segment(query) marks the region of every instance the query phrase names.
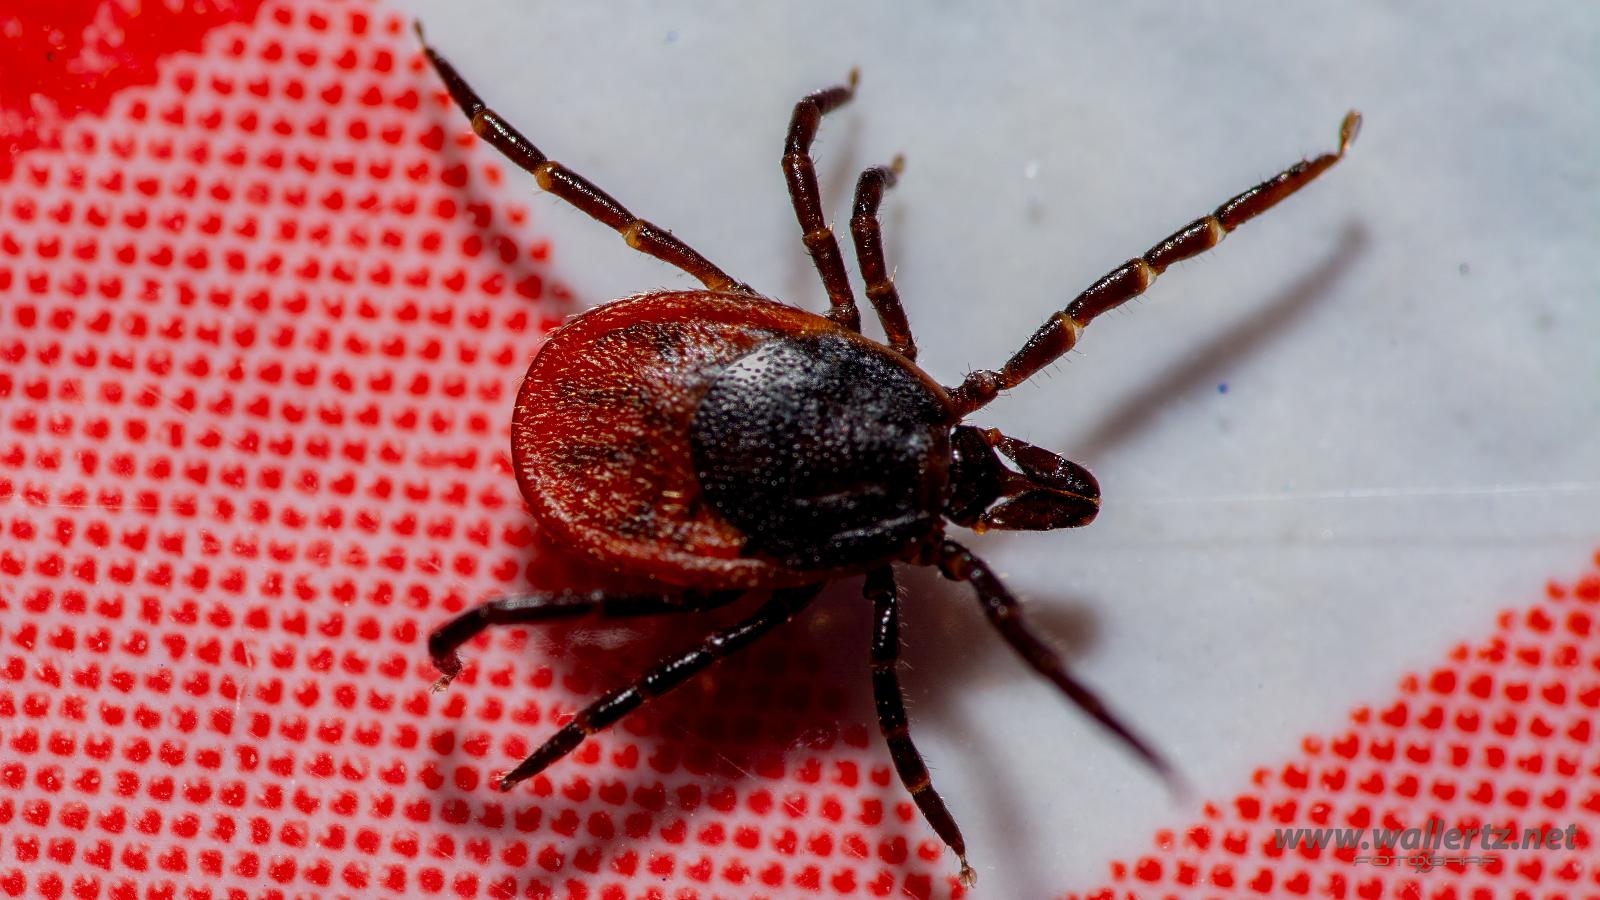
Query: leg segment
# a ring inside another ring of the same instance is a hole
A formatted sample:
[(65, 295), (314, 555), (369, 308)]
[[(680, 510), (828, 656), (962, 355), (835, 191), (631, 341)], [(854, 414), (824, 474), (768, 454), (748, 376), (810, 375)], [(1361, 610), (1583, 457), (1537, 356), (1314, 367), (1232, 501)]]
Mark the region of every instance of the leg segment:
[(769, 631), (788, 620), (821, 592), (822, 584), (777, 591), (756, 614), (729, 628), (712, 634), (698, 647), (672, 659), (664, 660), (632, 685), (612, 691), (579, 712), (576, 717), (499, 780), (498, 788), (508, 790), (520, 782), (534, 776), (575, 749), (586, 737), (610, 726), (651, 698), (661, 696), (717, 661), (747, 646)]
[(904, 169), (904, 157), (897, 156), (889, 167), (874, 167), (863, 172), (858, 182), (851, 227), (867, 298), (872, 304), (884, 329), (891, 348), (914, 361), (916, 349), (897, 290), (887, 271), (882, 245), (878, 210), (885, 190), (895, 184), (897, 175)]
[(858, 70), (852, 69), (847, 84), (831, 87), (811, 94), (797, 103), (794, 109), (786, 142), (782, 165), (792, 202), (803, 233), (803, 240), (811, 255), (828, 294), (830, 305), (829, 318), (852, 330), (859, 331), (859, 315), (849, 283), (839, 246), (825, 219), (813, 160), (810, 156), (810, 148), (824, 115), (850, 100), (859, 78)]
[(458, 652), (461, 646), (491, 626), (538, 623), (586, 616), (620, 617), (709, 610), (730, 603), (742, 595), (744, 591), (699, 592), (659, 595), (620, 596), (597, 592), (570, 592), (500, 597), (465, 611), (432, 632), (427, 643), (433, 664), (444, 674), (433, 686), (434, 691), (442, 690), (462, 669), (463, 664)]
[(445, 84), (455, 103), (470, 120), (474, 132), (502, 153), (507, 159), (533, 174), (540, 187), (573, 205), (586, 214), (620, 233), (629, 246), (681, 269), (715, 291), (751, 290), (736, 282), (711, 262), (667, 231), (632, 214), (616, 200), (584, 177), (549, 159), (514, 127), (486, 105), (481, 98), (448, 61), (427, 44), (419, 22), (416, 30), (428, 60)]
[(911, 794), (922, 814), (938, 835), (957, 855), (960, 862), (962, 883), (971, 888), (976, 876), (966, 859), (964, 840), (956, 823), (932, 785), (930, 776), (919, 752), (910, 738), (903, 696), (896, 670), (899, 654), (899, 606), (892, 569), (887, 567), (868, 573), (864, 592), (874, 602), (874, 626), (871, 650), (872, 680), (879, 724), (902, 783)]
[(1077, 706), (1120, 739), (1173, 787), (1178, 788), (1178, 777), (1168, 763), (1106, 708), (1102, 701), (1068, 672), (1058, 655), (1030, 630), (1023, 618), (1021, 605), (987, 566), (963, 546), (946, 540), (940, 550), (937, 564), (943, 574), (952, 580), (969, 582), (977, 593), (990, 622), (1020, 656), (1039, 673), (1048, 679)]
[(1215, 247), (1227, 233), (1285, 199), (1343, 158), (1359, 129), (1361, 117), (1352, 110), (1342, 121), (1338, 151), (1297, 163), (1271, 179), (1248, 190), (1221, 205), (1214, 213), (1196, 220), (1151, 248), (1147, 253), (1112, 271), (1073, 300), (1064, 311), (1054, 314), (998, 372), (983, 369), (972, 373), (951, 393), (963, 415), (982, 407), (1000, 392), (1016, 386), (1073, 348), (1085, 326), (1097, 316), (1143, 293), (1165, 268)]

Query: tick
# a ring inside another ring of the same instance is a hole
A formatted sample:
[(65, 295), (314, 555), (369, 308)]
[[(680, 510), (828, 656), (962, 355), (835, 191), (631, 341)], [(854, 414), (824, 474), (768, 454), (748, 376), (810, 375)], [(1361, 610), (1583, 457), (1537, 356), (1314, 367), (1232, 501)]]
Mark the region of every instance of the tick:
[(1164, 777), (1170, 766), (1069, 672), (1056, 652), (1031, 630), (1016, 598), (984, 562), (946, 533), (950, 525), (976, 530), (1049, 530), (1087, 525), (1100, 509), (1100, 489), (1087, 469), (1046, 449), (964, 422), (1001, 392), (1016, 386), (1069, 351), (1091, 320), (1143, 293), (1169, 266), (1213, 248), (1227, 233), (1296, 192), (1343, 157), (1361, 124), (1355, 111), (1343, 118), (1337, 151), (1297, 163), (1201, 217), (1100, 279), (1048, 319), (999, 370), (976, 370), (955, 387), (943, 387), (915, 365), (917, 349), (884, 255), (877, 209), (902, 168), (900, 160), (861, 173), (850, 224), (866, 294), (888, 339), (885, 345), (865, 337), (839, 245), (827, 224), (809, 149), (823, 117), (851, 99), (858, 79), (813, 93), (795, 105), (781, 163), (800, 229), (830, 301), (826, 317), (778, 302), (731, 277), (671, 233), (636, 216), (589, 180), (549, 158), (494, 110), (424, 41), (425, 54), (476, 133), (556, 196), (620, 233), (629, 246), (676, 266), (700, 281), (705, 289), (644, 293), (592, 308), (553, 331), (530, 365), (512, 413), (512, 452), (520, 489), (540, 527), (599, 567), (654, 585), (644, 593), (556, 592), (500, 597), (468, 610), (431, 632), (428, 648), (443, 688), (462, 668), (458, 648), (490, 626), (544, 622), (586, 615), (622, 617), (710, 610), (758, 590), (771, 595), (753, 614), (592, 703), (496, 783), (503, 791), (541, 772), (594, 734), (794, 617), (832, 581), (861, 574), (874, 611), (870, 656), (877, 717), (899, 776), (931, 827), (958, 857), (962, 882), (974, 883), (963, 839), (912, 741), (897, 673), (900, 604), (892, 564), (934, 566), (944, 577), (971, 585), (991, 625), (1023, 660)]

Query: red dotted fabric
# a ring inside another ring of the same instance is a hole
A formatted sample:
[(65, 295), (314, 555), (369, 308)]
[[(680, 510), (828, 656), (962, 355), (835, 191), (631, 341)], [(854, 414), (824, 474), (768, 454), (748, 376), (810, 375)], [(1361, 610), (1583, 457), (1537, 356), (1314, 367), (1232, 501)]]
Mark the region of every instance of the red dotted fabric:
[[(1344, 730), (1304, 738), (1301, 757), (1256, 771), (1252, 785), (1230, 801), (1207, 803), (1201, 819), (1185, 830), (1159, 832), (1149, 855), (1112, 862), (1106, 887), (1066, 898), (1200, 897), (1412, 898), (1416, 900), (1567, 900), (1600, 897), (1600, 873), (1594, 839), (1600, 832), (1600, 761), (1595, 734), (1600, 703), (1600, 569), (1569, 583), (1551, 582), (1541, 603), (1502, 612), (1495, 634), (1477, 645), (1462, 643), (1436, 669), (1403, 678), (1398, 697), (1386, 705), (1356, 708)], [(1439, 856), (1489, 857), (1489, 863), (1450, 863), (1422, 872), (1404, 864), (1382, 867), (1355, 861), (1360, 849), (1280, 850), (1273, 834), (1277, 828), (1349, 827), (1397, 829), (1423, 827), (1432, 819), (1462, 829), (1489, 825), (1517, 830), (1576, 827), (1574, 849), (1432, 852)]]
[(542, 334), (577, 307), (545, 274), (548, 249), (488, 152), (469, 137), (399, 15), (370, 3), (124, 3), (28, 3), (3, 14), (5, 175), (0, 176), (0, 814), (0, 896), (155, 897), (423, 896), (572, 898), (949, 895), (954, 868), (892, 780), (886, 756), (842, 696), (798, 679), (825, 662), (819, 616), (804, 618), (791, 638), (713, 672), (508, 796), (486, 785), (587, 701), (703, 632), (706, 622), (606, 628), (499, 632), (469, 648), (470, 669), (446, 694), (431, 695), (426, 631), (469, 602), (564, 574), (542, 561), (508, 463), (508, 422), (515, 389)]
[[(583, 703), (706, 630), (705, 621), (501, 631), (470, 646), (468, 672), (439, 696), (422, 645), (428, 629), (465, 605), (497, 592), (571, 577), (540, 549), (515, 488), (506, 448), (511, 397), (541, 334), (581, 306), (546, 276), (549, 248), (490, 154), (463, 130), (399, 16), (375, 3), (27, 0), (0, 17), (0, 558), (0, 895), (56, 898), (390, 896), (631, 898), (960, 896), (951, 860), (915, 814), (862, 710), (866, 650), (835, 637), (867, 634), (862, 610), (817, 609), (755, 653), (715, 669), (508, 796), (486, 786)], [(1579, 823), (1588, 842), (1600, 811), (1591, 728), (1600, 693), (1592, 636), (1600, 574), (1505, 617), (1500, 634), (1404, 684), (1394, 705), (1359, 711), (1347, 732), (1306, 741), (1304, 758), (1261, 772), (1250, 790), (1139, 858), (1113, 864), (1105, 896), (1600, 897), (1589, 844), (1577, 853), (1508, 856), (1487, 868), (1378, 873), (1337, 858), (1275, 853), (1265, 842), (1274, 824), (1460, 820)], [(856, 667), (851, 687), (812, 684), (803, 673)]]

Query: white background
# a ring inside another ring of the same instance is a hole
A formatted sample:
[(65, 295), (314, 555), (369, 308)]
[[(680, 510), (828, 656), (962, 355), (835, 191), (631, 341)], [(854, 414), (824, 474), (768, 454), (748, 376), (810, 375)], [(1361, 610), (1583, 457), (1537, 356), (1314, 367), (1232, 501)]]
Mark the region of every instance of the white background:
[[(1073, 356), (982, 412), (976, 420), (1069, 455), (1095, 470), (1106, 496), (1101, 518), (1085, 531), (973, 538), (1080, 672), (1180, 765), (1201, 799), (1233, 797), (1255, 766), (1295, 754), (1302, 734), (1338, 730), (1352, 705), (1387, 699), (1401, 673), (1439, 661), (1455, 642), (1487, 634), (1496, 610), (1535, 597), (1547, 576), (1578, 572), (1600, 539), (1600, 18), (1591, 4), (1381, 3), (865, 4), (554, 4), (408, 1), (442, 51), (541, 147), (767, 294), (820, 311), (824, 297), (802, 245), (777, 166), (793, 101), (862, 67), (857, 100), (825, 120), (816, 153), (827, 205), (842, 233), (857, 171), (905, 152), (909, 170), (884, 206), (888, 252), (928, 370), (946, 383), (1006, 359), (1043, 318), (1104, 272), (1289, 162), (1334, 148), (1340, 116), (1359, 107), (1367, 121), (1352, 155), (1298, 196), (1234, 233), (1217, 251), (1169, 271), (1145, 298), (1093, 324)], [(916, 572), (907, 576), (907, 675), (915, 732), (968, 836), (984, 897), (1037, 897), (1103, 880), (1107, 858), (1141, 853), (1154, 829), (1193, 821), (1200, 800), (1174, 801), (1130, 756), (1026, 673), (987, 629), (965, 590)], [(694, 283), (545, 196), (530, 228), (553, 239), (556, 271), (585, 302)], [(516, 172), (506, 189), (533, 193), (532, 178)]]

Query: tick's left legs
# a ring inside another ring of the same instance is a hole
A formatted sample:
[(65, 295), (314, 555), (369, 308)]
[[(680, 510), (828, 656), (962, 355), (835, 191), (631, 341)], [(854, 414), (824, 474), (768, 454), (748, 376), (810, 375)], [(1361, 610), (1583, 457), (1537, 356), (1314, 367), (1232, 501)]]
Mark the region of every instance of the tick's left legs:
[(1104, 276), (1041, 326), (999, 371), (977, 370), (968, 375), (961, 385), (949, 391), (963, 417), (986, 404), (1001, 392), (1016, 386), (1072, 349), (1083, 329), (1098, 316), (1138, 296), (1169, 266), (1215, 247), (1226, 234), (1290, 196), (1343, 158), (1359, 129), (1361, 118), (1354, 110), (1342, 120), (1337, 151), (1294, 164), (1276, 176), (1230, 199), (1210, 214), (1191, 223), (1155, 245), (1141, 257), (1128, 262)]
[(504, 791), (537, 774), (576, 748), (586, 737), (610, 726), (651, 698), (661, 696), (717, 661), (747, 646), (769, 631), (788, 620), (820, 593), (822, 584), (777, 591), (754, 615), (705, 639), (700, 646), (677, 657), (663, 661), (630, 686), (612, 691), (579, 712), (574, 719), (499, 780), (498, 787)]
[(978, 595), (990, 623), (1028, 664), (1049, 680), (1076, 705), (1119, 738), (1172, 786), (1177, 787), (1179, 779), (1168, 763), (1105, 707), (1101, 700), (1069, 673), (1057, 653), (1033, 633), (1024, 620), (1021, 605), (987, 566), (964, 547), (952, 541), (944, 541), (936, 564), (948, 579), (970, 582)]
[(874, 167), (863, 172), (858, 181), (851, 227), (867, 298), (873, 305), (891, 348), (914, 361), (916, 349), (905, 313), (892, 278), (888, 273), (883, 252), (878, 210), (885, 190), (893, 186), (904, 165), (903, 157), (897, 156), (888, 167)]
[(874, 603), (874, 624), (871, 648), (871, 670), (878, 721), (900, 779), (935, 832), (957, 855), (960, 862), (962, 883), (969, 887), (975, 882), (975, 875), (966, 858), (964, 840), (956, 823), (931, 783), (931, 778), (919, 752), (910, 739), (903, 694), (896, 671), (899, 655), (899, 606), (892, 569), (886, 567), (867, 574), (865, 593)]
[(786, 142), (782, 165), (792, 202), (802, 230), (804, 243), (810, 252), (828, 295), (830, 304), (829, 319), (858, 332), (860, 321), (838, 242), (825, 220), (814, 163), (810, 156), (810, 148), (824, 115), (851, 99), (860, 74), (852, 68), (847, 84), (820, 90), (802, 99), (794, 109)]

